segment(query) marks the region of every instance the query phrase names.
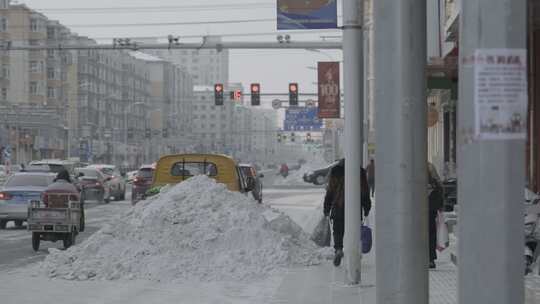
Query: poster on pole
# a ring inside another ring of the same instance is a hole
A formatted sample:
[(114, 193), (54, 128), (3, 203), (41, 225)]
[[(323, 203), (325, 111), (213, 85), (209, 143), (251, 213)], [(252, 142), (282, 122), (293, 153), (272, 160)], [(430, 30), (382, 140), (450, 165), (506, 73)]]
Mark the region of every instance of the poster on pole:
[(318, 62), (318, 94), (319, 114), (319, 118), (340, 118), (340, 107), (341, 109), (340, 100), (340, 75), (339, 62)]
[(474, 72), (475, 82), (474, 93), (475, 115), (475, 139), (480, 140), (495, 140), (526, 139), (527, 133), (527, 103), (528, 99), (527, 88), (527, 63), (526, 50), (522, 49), (476, 49), (474, 57)]
[(337, 0), (277, 0), (277, 30), (318, 29), (333, 29), (337, 28)]

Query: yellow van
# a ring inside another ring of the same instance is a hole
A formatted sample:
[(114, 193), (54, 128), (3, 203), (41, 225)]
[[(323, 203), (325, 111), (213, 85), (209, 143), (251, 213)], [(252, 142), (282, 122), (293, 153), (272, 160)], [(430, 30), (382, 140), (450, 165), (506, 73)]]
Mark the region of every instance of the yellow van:
[(225, 184), (228, 189), (232, 191), (236, 191), (244, 193), (251, 191), (248, 186), (247, 177), (243, 175), (241, 170), (233, 159), (225, 155), (207, 154), (179, 154), (175, 155), (169, 155), (161, 157), (157, 163), (154, 175), (153, 187), (160, 187), (167, 184), (174, 184), (179, 183), (191, 177), (198, 175), (206, 175), (216, 180), (217, 182)]

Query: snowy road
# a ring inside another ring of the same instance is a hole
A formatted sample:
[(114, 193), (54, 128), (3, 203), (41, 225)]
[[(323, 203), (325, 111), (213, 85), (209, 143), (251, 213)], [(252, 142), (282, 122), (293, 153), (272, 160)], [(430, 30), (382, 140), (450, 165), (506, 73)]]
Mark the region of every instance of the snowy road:
[[(52, 242), (42, 241), (38, 252), (34, 252), (31, 246), (31, 234), (26, 229), (25, 225), (21, 228), (14, 228), (12, 221), (5, 230), (0, 230), (0, 271), (8, 270), (29, 264), (43, 259), (48, 254), (48, 248), (63, 248), (62, 241)], [(109, 204), (98, 204), (92, 201), (86, 202), (86, 230), (78, 235), (76, 242), (80, 243), (95, 232), (114, 215), (131, 206), (128, 201), (112, 202)]]
[[(315, 219), (320, 213), (318, 207), (322, 205), (323, 190), (319, 188), (309, 187), (281, 187), (277, 188), (264, 189), (264, 202), (285, 212), (294, 220), (308, 232), (313, 228)], [(38, 252), (34, 252), (31, 247), (31, 235), (26, 229), (26, 225), (21, 228), (15, 228), (11, 222), (6, 230), (0, 230), (0, 272), (15, 269), (42, 260), (48, 253), (48, 248), (63, 248), (61, 240), (55, 243), (49, 242), (42, 242)], [(86, 231), (80, 234), (77, 238), (77, 243), (80, 243), (98, 230), (113, 217), (118, 214), (131, 207), (130, 201), (111, 202), (110, 204), (100, 204), (90, 201), (87, 205), (86, 215), (87, 221)]]

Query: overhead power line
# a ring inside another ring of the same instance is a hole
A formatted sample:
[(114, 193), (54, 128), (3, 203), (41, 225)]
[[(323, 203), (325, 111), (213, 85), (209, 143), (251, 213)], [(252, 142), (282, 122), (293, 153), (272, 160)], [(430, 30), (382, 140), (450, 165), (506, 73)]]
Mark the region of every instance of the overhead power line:
[(237, 10), (242, 9), (271, 8), (275, 8), (276, 4), (272, 2), (261, 3), (235, 3), (223, 4), (201, 5), (164, 6), (134, 6), (112, 7), (86, 7), (78, 8), (74, 7), (68, 8), (38, 8), (34, 9), (41, 12), (59, 14), (83, 14), (106, 13), (132, 13), (155, 11), (163, 12), (174, 11), (187, 11), (220, 10), (229, 10), (233, 9)]
[(178, 22), (171, 22), (149, 23), (124, 23), (102, 24), (80, 24), (66, 25), (67, 27), (76, 28), (84, 28), (123, 27), (136, 27), (159, 26), (165, 26), (188, 25), (193, 25), (216, 24), (239, 24), (244, 23), (267, 22), (274, 22), (277, 20), (274, 18), (269, 18), (265, 19), (255, 19), (233, 20), (228, 20), (206, 21)]

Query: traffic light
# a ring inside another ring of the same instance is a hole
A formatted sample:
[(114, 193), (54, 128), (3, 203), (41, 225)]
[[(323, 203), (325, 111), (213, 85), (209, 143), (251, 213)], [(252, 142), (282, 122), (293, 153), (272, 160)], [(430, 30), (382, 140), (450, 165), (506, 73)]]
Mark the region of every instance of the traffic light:
[(289, 105), (292, 106), (297, 106), (298, 104), (298, 84), (296, 83), (290, 83), (289, 86)]
[(260, 84), (258, 83), (254, 83), (252, 84), (251, 85), (251, 105), (254, 106), (260, 106)]
[(238, 102), (242, 100), (242, 91), (240, 90), (235, 90), (230, 92), (230, 99), (233, 101)]
[(151, 139), (151, 130), (150, 128), (146, 128), (145, 131), (145, 138), (149, 139), (150, 137)]
[(291, 142), (295, 142), (295, 133), (293, 133), (295, 132), (291, 133)]
[(278, 143), (281, 143), (282, 140), (281, 135), (282, 134), (277, 134), (277, 139)]
[(312, 143), (311, 133), (307, 133), (306, 138), (306, 142), (310, 143), (311, 141)]
[(162, 130), (162, 137), (164, 138), (168, 138), (168, 129), (166, 128)]
[(224, 89), (223, 84), (215, 84), (214, 88), (215, 100), (215, 105), (218, 106), (222, 106), (224, 103), (224, 98), (223, 93)]

